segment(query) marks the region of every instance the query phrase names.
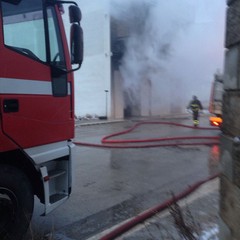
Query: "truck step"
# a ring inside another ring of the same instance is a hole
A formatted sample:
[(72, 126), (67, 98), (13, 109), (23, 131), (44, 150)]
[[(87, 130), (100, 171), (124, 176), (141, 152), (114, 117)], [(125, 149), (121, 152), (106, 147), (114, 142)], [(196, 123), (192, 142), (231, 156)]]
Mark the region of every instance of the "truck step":
[(69, 196), (69, 191), (68, 172), (67, 174), (68, 168), (68, 162), (61, 162), (57, 164), (51, 164), (49, 168), (50, 168), (48, 171), (47, 166), (42, 166), (40, 169), (42, 176), (44, 189), (45, 197), (44, 196), (45, 204), (45, 208), (44, 215), (46, 215), (47, 214), (67, 200)]
[(56, 193), (58, 194), (54, 194), (50, 196), (50, 203), (52, 204), (61, 200), (67, 197), (67, 195), (66, 194), (62, 194)]
[(52, 170), (48, 172), (49, 178), (51, 179), (62, 176), (62, 175), (66, 174), (66, 171), (64, 170)]

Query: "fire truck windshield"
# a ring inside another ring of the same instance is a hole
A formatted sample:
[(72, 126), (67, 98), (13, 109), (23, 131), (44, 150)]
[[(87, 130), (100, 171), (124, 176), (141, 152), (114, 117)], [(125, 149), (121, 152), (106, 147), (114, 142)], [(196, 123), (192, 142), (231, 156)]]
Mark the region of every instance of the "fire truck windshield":
[[(53, 6), (48, 6), (47, 9), (44, 9), (42, 0), (22, 0), (19, 4), (15, 5), (7, 2), (2, 2), (1, 8), (2, 12), (3, 19), (4, 41), (5, 45), (13, 50), (21, 53), (36, 60), (56, 65), (62, 68), (65, 68), (65, 62), (60, 34), (58, 27), (56, 15), (55, 11)], [(48, 19), (44, 22), (44, 15), (46, 19)]]

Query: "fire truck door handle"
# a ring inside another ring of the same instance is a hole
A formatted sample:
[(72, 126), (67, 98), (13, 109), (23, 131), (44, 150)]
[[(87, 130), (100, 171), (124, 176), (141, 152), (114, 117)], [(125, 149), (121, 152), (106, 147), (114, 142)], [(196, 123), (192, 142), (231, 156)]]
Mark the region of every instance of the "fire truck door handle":
[(18, 112), (19, 110), (19, 103), (18, 99), (4, 99), (3, 102), (3, 111), (6, 113), (14, 112)]

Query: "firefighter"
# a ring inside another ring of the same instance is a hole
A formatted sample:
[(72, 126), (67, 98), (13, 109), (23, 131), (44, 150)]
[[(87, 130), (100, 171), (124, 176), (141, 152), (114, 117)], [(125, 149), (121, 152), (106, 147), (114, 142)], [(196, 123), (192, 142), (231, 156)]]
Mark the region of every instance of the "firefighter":
[(199, 114), (199, 110), (203, 110), (202, 104), (201, 103), (196, 96), (193, 96), (193, 98), (190, 102), (187, 108), (187, 109), (191, 109), (193, 118), (193, 123), (195, 127), (199, 125), (199, 119), (198, 121)]

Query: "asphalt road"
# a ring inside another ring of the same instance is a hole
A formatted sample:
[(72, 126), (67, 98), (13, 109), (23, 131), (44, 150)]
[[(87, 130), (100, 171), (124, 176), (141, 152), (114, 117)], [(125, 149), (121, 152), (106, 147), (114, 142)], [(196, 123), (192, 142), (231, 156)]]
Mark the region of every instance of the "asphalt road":
[[(74, 164), (74, 173), (73, 192), (70, 199), (64, 204), (47, 216), (43, 217), (38, 216), (43, 212), (43, 208), (36, 198), (35, 205), (35, 209), (31, 227), (31, 235), (44, 235), (45, 233), (52, 232), (57, 236), (57, 239), (68, 240), (84, 240), (108, 228), (168, 199), (173, 193), (177, 194), (193, 183), (202, 179), (218, 171), (218, 167), (219, 160), (218, 156), (219, 152), (218, 146), (195, 146), (165, 147), (130, 149), (106, 149), (91, 147), (81, 147), (77, 146), (74, 150), (75, 161)], [(154, 125), (143, 125), (127, 135), (117, 137), (120, 138), (137, 138), (135, 139), (177, 136), (199, 136), (197, 135), (217, 136), (221, 131), (215, 131), (191, 129), (164, 125)], [(124, 121), (124, 122), (90, 125), (84, 126), (80, 125), (76, 127), (76, 136), (75, 141), (81, 141), (91, 143), (99, 143), (102, 137), (109, 134), (125, 130), (137, 123), (133, 121)], [(172, 121), (184, 124), (191, 124), (191, 118), (184, 119), (175, 119)], [(209, 127), (207, 116), (200, 119), (201, 126)]]

